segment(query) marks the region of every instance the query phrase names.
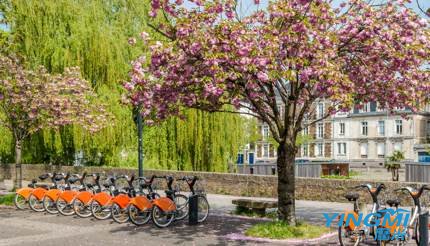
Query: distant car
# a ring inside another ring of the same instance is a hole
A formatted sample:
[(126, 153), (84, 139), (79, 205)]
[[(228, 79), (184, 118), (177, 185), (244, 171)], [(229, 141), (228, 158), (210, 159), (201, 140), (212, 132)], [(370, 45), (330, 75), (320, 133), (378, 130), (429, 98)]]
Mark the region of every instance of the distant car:
[(306, 159), (296, 159), (295, 162), (297, 164), (301, 164), (310, 162), (310, 160)]

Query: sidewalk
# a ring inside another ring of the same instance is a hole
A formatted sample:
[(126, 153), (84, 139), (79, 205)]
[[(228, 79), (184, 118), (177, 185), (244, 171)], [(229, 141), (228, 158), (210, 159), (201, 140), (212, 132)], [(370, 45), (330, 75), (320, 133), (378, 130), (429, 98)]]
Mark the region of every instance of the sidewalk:
[[(343, 212), (346, 210), (352, 209), (352, 204), (348, 203), (323, 202), (319, 201), (312, 201), (296, 200), (296, 215), (298, 219), (301, 219), (314, 224), (318, 224), (322, 225), (325, 224), (325, 220), (322, 213), (338, 213)], [(273, 198), (249, 197), (244, 197), (223, 195), (213, 194), (208, 194), (208, 200), (211, 207), (211, 211), (216, 211), (216, 213), (231, 214), (235, 210), (235, 206), (231, 201), (235, 199), (246, 198), (251, 198), (257, 200), (268, 200), (277, 201)]]

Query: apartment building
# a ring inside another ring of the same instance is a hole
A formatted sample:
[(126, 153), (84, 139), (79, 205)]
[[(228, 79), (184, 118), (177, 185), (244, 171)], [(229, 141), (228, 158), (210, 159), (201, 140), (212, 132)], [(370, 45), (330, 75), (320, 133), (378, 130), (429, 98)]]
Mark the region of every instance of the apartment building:
[[(360, 109), (356, 108), (348, 112), (339, 112), (334, 115), (303, 129), (302, 135), (307, 136), (297, 155), (297, 161), (333, 161), (348, 162), (353, 165), (382, 166), (386, 158), (396, 150), (404, 152), (406, 160), (411, 161), (430, 162), (429, 144), (430, 134), (430, 107), (428, 106), (421, 112), (414, 113), (406, 109), (398, 109), (392, 114), (379, 108), (376, 103), (367, 103)], [(273, 164), (276, 160), (276, 149), (270, 141), (270, 130), (266, 123), (259, 123), (258, 129), (261, 137), (257, 142), (248, 144), (242, 154), (242, 163), (249, 164)], [(311, 112), (305, 120), (305, 124), (323, 117), (327, 112), (330, 102), (326, 101), (319, 101), (314, 103)]]
[(382, 166), (386, 158), (392, 154), (396, 150), (404, 152), (406, 160), (413, 161), (418, 161), (418, 154), (415, 146), (425, 144), (428, 138), (430, 130), (429, 111), (427, 107), (424, 111), (418, 113), (414, 113), (406, 109), (398, 109), (392, 114), (378, 108), (376, 103), (368, 103), (360, 109), (356, 108), (350, 112), (346, 113), (338, 113), (332, 118), (333, 126), (333, 159), (338, 160), (348, 160), (352, 165), (378, 166)]
[[(331, 118), (328, 118), (303, 129), (303, 135), (307, 136), (305, 142), (302, 146), (297, 156), (297, 158), (303, 161), (317, 161), (332, 160), (332, 122)], [(270, 131), (269, 126), (265, 123), (259, 122), (258, 127), (259, 135), (261, 135), (260, 139), (254, 143), (249, 143), (239, 154), (238, 163), (243, 164), (275, 164), (277, 156), (277, 151), (272, 141), (270, 141)], [(315, 103), (311, 109), (311, 112), (305, 120), (305, 124), (323, 117), (327, 112), (329, 103), (325, 101), (320, 101)], [(283, 112), (282, 108), (279, 109)]]

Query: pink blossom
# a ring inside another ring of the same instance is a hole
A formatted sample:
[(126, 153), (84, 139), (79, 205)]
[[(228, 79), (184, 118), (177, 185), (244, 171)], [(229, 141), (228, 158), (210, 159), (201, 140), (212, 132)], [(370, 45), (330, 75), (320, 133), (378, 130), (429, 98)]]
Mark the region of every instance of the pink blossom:
[(267, 82), (269, 80), (269, 76), (265, 73), (261, 71), (257, 73), (257, 77), (260, 81), (265, 82)]

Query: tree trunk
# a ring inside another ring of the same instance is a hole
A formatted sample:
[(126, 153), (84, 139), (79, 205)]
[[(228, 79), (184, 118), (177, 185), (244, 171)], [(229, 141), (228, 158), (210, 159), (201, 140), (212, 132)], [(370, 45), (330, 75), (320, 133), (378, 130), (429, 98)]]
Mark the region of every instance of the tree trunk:
[(280, 143), (277, 151), (278, 155), (277, 159), (278, 177), (278, 216), (279, 220), (286, 222), (290, 225), (296, 225), (295, 214), (295, 158), (297, 147), (293, 144)]
[(15, 143), (15, 164), (21, 164), (22, 152), (22, 147), (21, 142), (20, 140), (16, 140)]
[(15, 184), (15, 188), (21, 188), (22, 186), (22, 170), (21, 166), (22, 150), (22, 145), (20, 140), (15, 140)]

